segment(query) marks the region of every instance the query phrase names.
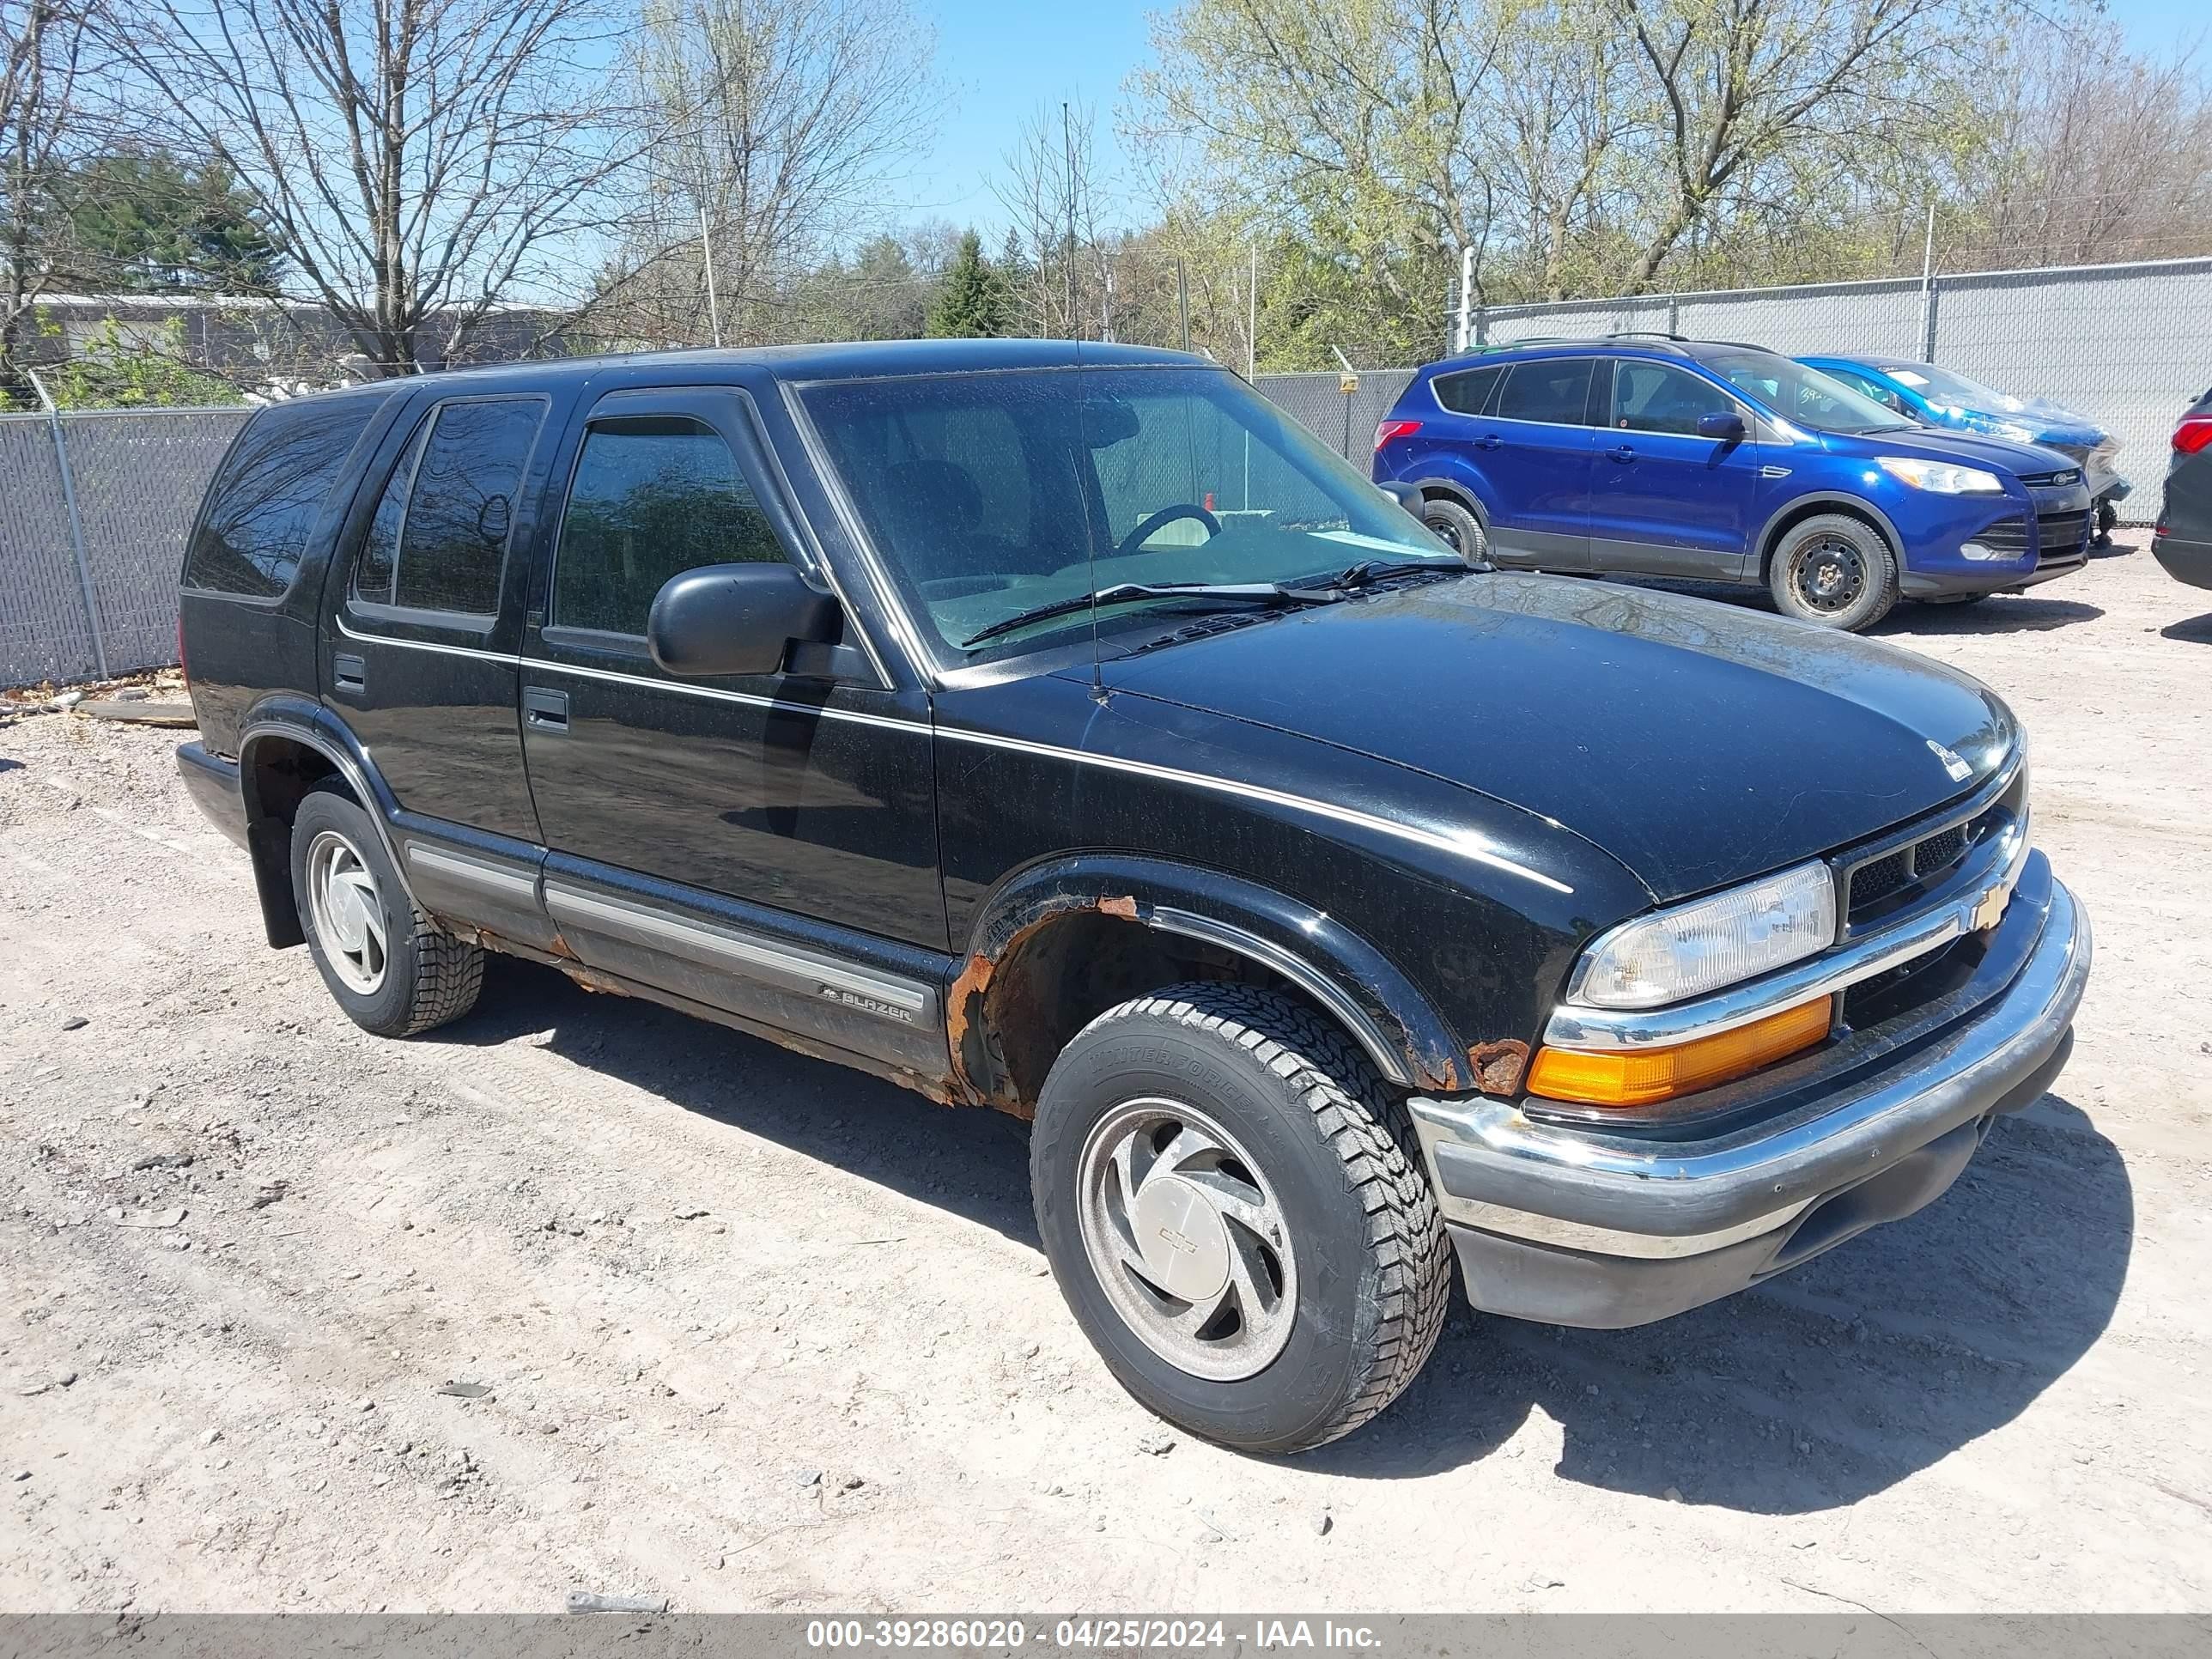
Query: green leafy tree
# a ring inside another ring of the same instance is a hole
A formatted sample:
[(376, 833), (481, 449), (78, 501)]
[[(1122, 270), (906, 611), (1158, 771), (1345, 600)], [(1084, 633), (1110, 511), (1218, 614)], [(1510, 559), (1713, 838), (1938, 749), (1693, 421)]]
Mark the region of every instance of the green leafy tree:
[(1005, 277), (983, 255), (980, 237), (972, 229), (962, 236), (956, 256), (945, 275), (928, 319), (927, 333), (931, 337), (996, 337), (1005, 334), (1012, 311)]
[(94, 292), (158, 292), (189, 289), (248, 295), (274, 292), (286, 268), (282, 245), (262, 221), (252, 199), (220, 161), (185, 162), (164, 150), (94, 155), (73, 168), (66, 183), (73, 244), (70, 252), (83, 286)]
[(244, 399), (226, 381), (192, 367), (187, 361), (184, 320), (173, 316), (161, 324), (153, 338), (137, 330), (127, 336), (114, 318), (106, 319), (94, 336), (61, 366), (50, 386), (54, 402), (64, 409), (199, 406), (240, 404)]

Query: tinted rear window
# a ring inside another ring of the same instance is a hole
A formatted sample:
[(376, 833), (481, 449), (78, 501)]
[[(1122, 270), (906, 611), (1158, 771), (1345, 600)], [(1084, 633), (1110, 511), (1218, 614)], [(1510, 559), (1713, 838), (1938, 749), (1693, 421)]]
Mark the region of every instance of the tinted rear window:
[(532, 398), (447, 404), (440, 409), (415, 471), (400, 534), (393, 602), (403, 608), (485, 616), (497, 611), (501, 574), (520, 487), (546, 404)]
[(279, 598), (292, 583), (323, 505), (379, 403), (370, 397), (274, 405), (256, 415), (225, 461), (210, 489), (209, 507), (191, 544), (183, 580), (184, 586), (259, 598)]
[(1480, 415), (1486, 405), (1492, 391), (1504, 370), (1499, 366), (1438, 376), (1433, 383), (1434, 394), (1440, 405), (1448, 410), (1468, 415)]
[(1584, 424), (1592, 369), (1592, 359), (1532, 361), (1513, 365), (1499, 395), (1497, 414), (1501, 418), (1565, 424)]

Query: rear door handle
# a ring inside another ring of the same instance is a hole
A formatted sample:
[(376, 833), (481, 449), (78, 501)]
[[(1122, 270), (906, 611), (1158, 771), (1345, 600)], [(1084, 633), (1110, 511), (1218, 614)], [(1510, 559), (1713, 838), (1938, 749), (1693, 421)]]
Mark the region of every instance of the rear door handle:
[(1616, 463), (1626, 464), (1632, 462), (1637, 453), (1632, 447), (1626, 445), (1620, 445), (1615, 447), (1610, 453), (1611, 459)]
[(566, 693), (536, 688), (526, 688), (521, 695), (525, 724), (530, 729), (550, 734), (565, 734), (568, 730), (568, 700)]
[(1475, 447), (1486, 450), (1494, 450), (1503, 447), (1504, 440), (1499, 435), (1493, 434), (1486, 434), (1475, 441)]
[(332, 659), (333, 684), (337, 690), (350, 692), (365, 691), (365, 659), (361, 655), (348, 653), (336, 653)]

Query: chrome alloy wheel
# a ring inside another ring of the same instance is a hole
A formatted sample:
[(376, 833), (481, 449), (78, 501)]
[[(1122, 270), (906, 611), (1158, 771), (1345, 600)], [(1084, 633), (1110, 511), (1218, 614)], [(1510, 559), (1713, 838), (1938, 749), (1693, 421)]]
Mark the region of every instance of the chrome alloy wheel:
[(374, 994), (383, 984), (386, 969), (388, 921), (374, 878), (352, 842), (332, 830), (322, 830), (310, 844), (304, 864), (314, 933), (333, 972), (349, 989), (364, 995)]
[(1180, 1101), (1142, 1097), (1115, 1106), (1091, 1132), (1079, 1159), (1079, 1229), (1091, 1265), (1120, 1316), (1156, 1353), (1183, 1371), (1210, 1381), (1231, 1382), (1258, 1374), (1280, 1353), (1290, 1335), (1297, 1292), (1293, 1249), (1281, 1206), (1253, 1159), (1232, 1136), (1204, 1114)]
[(1840, 612), (1856, 603), (1866, 587), (1867, 574), (1865, 562), (1860, 550), (1841, 537), (1824, 536), (1797, 551), (1792, 573), (1798, 592), (1809, 607), (1824, 613)]

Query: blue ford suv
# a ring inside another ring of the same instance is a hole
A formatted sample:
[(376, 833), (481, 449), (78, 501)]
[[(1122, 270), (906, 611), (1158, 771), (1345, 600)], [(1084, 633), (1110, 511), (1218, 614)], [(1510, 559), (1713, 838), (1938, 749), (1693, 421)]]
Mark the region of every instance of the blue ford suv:
[(1955, 604), (2050, 580), (2085, 563), (2092, 506), (2079, 465), (2055, 452), (1998, 439), (1931, 430), (1784, 356), (1750, 345), (1644, 335), (1526, 343), (1423, 368), (1376, 430), (1373, 477), (1419, 489), (1423, 520), (1464, 553), (1509, 567), (1678, 577), (1768, 586), (1784, 614), (1854, 631), (1872, 625), (1901, 597)]

